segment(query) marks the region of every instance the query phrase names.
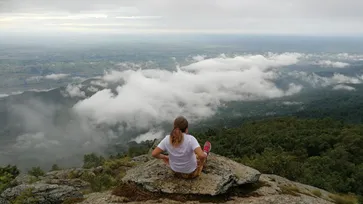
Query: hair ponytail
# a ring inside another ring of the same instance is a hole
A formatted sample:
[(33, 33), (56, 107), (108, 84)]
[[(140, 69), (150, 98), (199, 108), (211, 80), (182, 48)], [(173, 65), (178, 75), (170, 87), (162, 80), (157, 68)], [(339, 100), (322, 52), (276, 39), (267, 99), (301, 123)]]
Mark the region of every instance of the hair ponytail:
[(184, 136), (181, 130), (177, 127), (173, 129), (170, 135), (170, 142), (172, 145), (172, 146), (176, 147), (181, 144), (184, 138)]
[(184, 134), (182, 133), (185, 133), (187, 128), (188, 128), (188, 122), (184, 117), (180, 116), (181, 117), (177, 117), (174, 121), (174, 127), (170, 134), (170, 142), (173, 147), (177, 147), (178, 146), (182, 143), (184, 139)]

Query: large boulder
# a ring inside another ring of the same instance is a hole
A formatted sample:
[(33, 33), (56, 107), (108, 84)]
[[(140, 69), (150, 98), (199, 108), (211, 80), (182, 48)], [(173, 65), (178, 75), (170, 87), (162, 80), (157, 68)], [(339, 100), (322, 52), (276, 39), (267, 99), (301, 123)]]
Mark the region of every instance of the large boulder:
[(82, 194), (79, 190), (74, 187), (64, 185), (60, 185), (40, 183), (36, 183), (34, 184), (22, 184), (12, 188), (7, 189), (2, 193), (0, 197), (7, 201), (13, 201), (18, 198), (22, 197), (22, 203), (28, 203), (35, 202), (41, 204), (55, 203), (53, 204), (62, 203), (67, 199), (84, 198)]
[(17, 186), (17, 185), (33, 183), (39, 180), (37, 177), (27, 174), (21, 174), (17, 176), (11, 183), (12, 186)]
[(224, 157), (211, 153), (208, 158), (207, 165), (200, 176), (194, 179), (188, 179), (190, 180), (175, 177), (171, 170), (160, 160), (154, 159), (136, 167), (128, 170), (122, 181), (126, 183), (133, 183), (141, 186), (147, 190), (153, 192), (158, 192), (174, 194), (212, 195), (212, 196), (225, 193), (229, 188), (245, 184), (258, 182), (261, 173), (254, 169), (236, 162)]

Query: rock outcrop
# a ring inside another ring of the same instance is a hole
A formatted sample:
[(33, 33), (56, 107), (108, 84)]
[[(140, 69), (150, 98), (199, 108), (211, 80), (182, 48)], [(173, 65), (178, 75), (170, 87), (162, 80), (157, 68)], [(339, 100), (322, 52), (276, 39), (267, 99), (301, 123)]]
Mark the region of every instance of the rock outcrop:
[(157, 192), (177, 194), (213, 195), (212, 196), (225, 193), (229, 188), (245, 184), (257, 182), (261, 174), (259, 171), (243, 165), (221, 156), (213, 154), (210, 154), (207, 162), (207, 166), (200, 176), (192, 180), (188, 180), (175, 177), (171, 170), (160, 160), (154, 159), (127, 171), (126, 175), (123, 179), (123, 182), (128, 183), (133, 183), (141, 186), (151, 192)]
[[(7, 201), (14, 201), (15, 199), (19, 199), (20, 196), (25, 195), (26, 199), (20, 203), (33, 203), (46, 204), (51, 203), (58, 204), (62, 203), (66, 200), (72, 198), (83, 198), (83, 194), (74, 187), (63, 185), (50, 184), (40, 183), (33, 184), (22, 184), (12, 188), (5, 190), (1, 195), (2, 198)], [(32, 202), (29, 200), (27, 199), (32, 199)]]
[(43, 176), (37, 177), (25, 174), (22, 174), (16, 177), (11, 183), (13, 187), (7, 189), (1, 193), (0, 198), (0, 204), (7, 204), (11, 201), (18, 199), (26, 199), (19, 202), (21, 203), (37, 203), (41, 204), (56, 203), (62, 203), (68, 199), (82, 199), (83, 197), (82, 191), (90, 189), (90, 183), (89, 183), (79, 178), (86, 174), (91, 177), (95, 169), (88, 169), (76, 168), (74, 169), (70, 169), (55, 171), (48, 172)]
[(115, 170), (123, 169), (115, 175), (125, 175), (119, 183), (108, 191), (94, 192), (90, 191), (95, 183), (92, 179), (111, 171), (107, 165), (89, 169), (75, 168), (49, 172), (40, 177), (36, 177), (28, 175), (19, 175), (12, 183), (11, 187), (0, 194), (0, 204), (23, 203), (37, 203), (42, 204), (72, 202), (76, 201), (85, 204), (107, 204), (112, 203), (147, 204), (151, 203), (180, 204), (218, 203), (235, 204), (239, 203), (244, 204), (287, 204), (329, 204), (333, 203), (334, 195), (319, 188), (291, 181), (280, 176), (263, 174), (253, 168), (243, 165), (225, 157), (211, 153), (209, 157), (205, 168), (199, 177), (187, 180), (176, 177), (170, 169), (160, 160), (154, 159), (147, 155), (142, 155), (131, 159), (136, 164), (125, 169), (117, 163)]
[[(259, 182), (253, 185), (238, 186), (236, 194), (212, 196), (208, 197), (209, 201), (206, 201), (202, 195), (199, 199), (198, 195), (191, 199), (189, 195), (182, 196), (182, 195), (159, 196), (153, 199), (149, 199), (138, 201), (133, 200), (126, 197), (114, 196), (112, 191), (94, 193), (87, 195), (85, 200), (80, 203), (83, 204), (107, 204), (111, 203), (116, 204), (126, 203), (133, 204), (153, 204), (157, 203), (164, 204), (201, 204), (199, 203), (208, 204), (220, 203), (231, 204), (331, 204), (336, 203), (329, 197), (330, 193), (321, 189), (289, 180), (279, 176), (262, 174), (260, 177)], [(148, 196), (148, 192), (143, 195), (144, 196)]]
[(9, 202), (5, 200), (5, 199), (0, 197), (0, 204), (9, 204)]

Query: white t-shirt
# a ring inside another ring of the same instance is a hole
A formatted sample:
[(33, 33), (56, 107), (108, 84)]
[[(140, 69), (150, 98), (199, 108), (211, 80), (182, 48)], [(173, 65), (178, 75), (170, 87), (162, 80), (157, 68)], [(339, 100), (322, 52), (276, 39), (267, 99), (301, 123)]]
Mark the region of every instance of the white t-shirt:
[(177, 147), (173, 147), (170, 142), (170, 135), (167, 135), (158, 145), (158, 147), (164, 151), (167, 151), (169, 155), (169, 161), (171, 169), (176, 172), (183, 173), (190, 173), (194, 171), (197, 167), (197, 161), (196, 156), (194, 152), (195, 149), (200, 146), (198, 142), (194, 136), (188, 134), (184, 134), (184, 139), (182, 144), (181, 144)]

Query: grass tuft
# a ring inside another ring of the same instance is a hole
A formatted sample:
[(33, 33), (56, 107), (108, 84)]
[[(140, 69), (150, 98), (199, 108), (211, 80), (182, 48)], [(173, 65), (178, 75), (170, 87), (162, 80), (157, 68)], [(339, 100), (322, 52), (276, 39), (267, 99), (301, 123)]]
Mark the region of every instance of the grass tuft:
[(330, 194), (329, 197), (330, 198), (337, 204), (356, 204), (357, 202), (357, 198), (355, 196), (351, 195), (334, 194)]
[(322, 195), (321, 191), (316, 189), (312, 191), (312, 194), (318, 197), (321, 197)]
[(300, 190), (295, 186), (289, 185), (284, 185), (286, 186), (282, 186), (280, 187), (281, 191), (282, 194), (286, 194), (295, 196), (299, 196), (299, 194)]

